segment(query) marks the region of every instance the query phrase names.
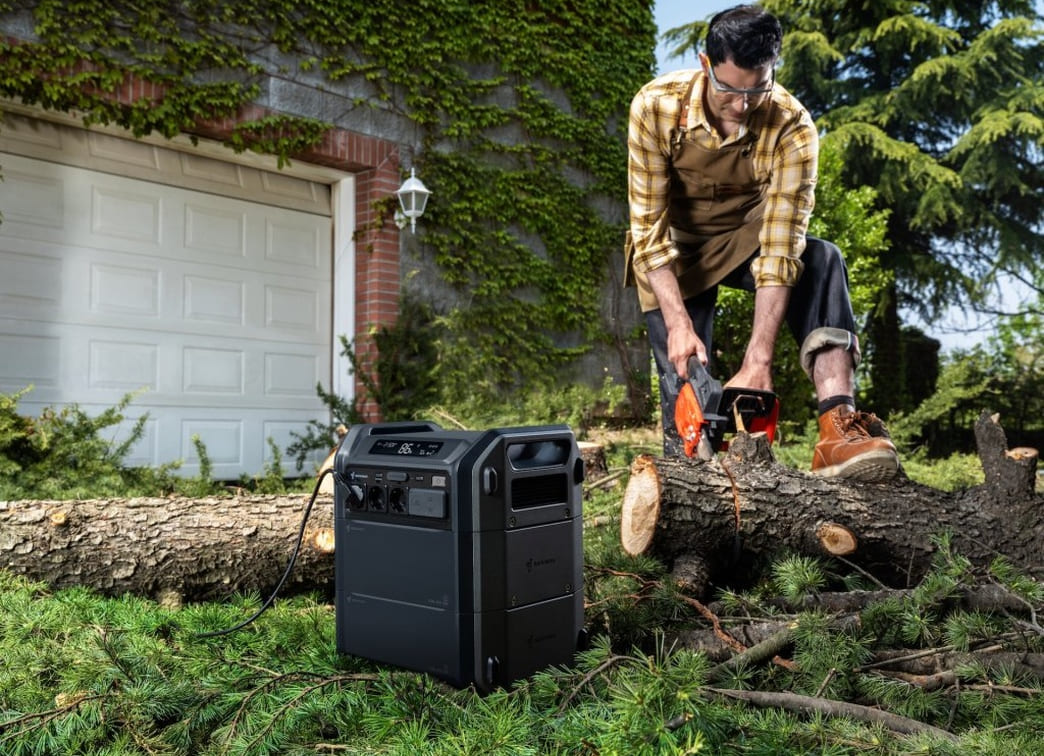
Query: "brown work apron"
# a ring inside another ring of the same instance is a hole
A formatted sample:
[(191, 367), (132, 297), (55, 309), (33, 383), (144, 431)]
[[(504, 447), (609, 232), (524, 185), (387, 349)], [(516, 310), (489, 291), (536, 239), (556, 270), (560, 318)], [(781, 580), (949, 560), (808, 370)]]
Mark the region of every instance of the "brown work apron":
[[(768, 180), (758, 180), (754, 172), (754, 156), (758, 134), (748, 124), (748, 132), (735, 142), (713, 150), (700, 145), (686, 126), (691, 97), (696, 81), (694, 76), (680, 105), (678, 125), (672, 137), (668, 207), (671, 235), (680, 254), (672, 265), (684, 299), (697, 295), (716, 284), (757, 251), (765, 201), (763, 193)], [(632, 269), (642, 311), (657, 309), (659, 305), (644, 273)], [(627, 266), (631, 267), (632, 246), (628, 237)], [(770, 99), (762, 107), (773, 107)]]

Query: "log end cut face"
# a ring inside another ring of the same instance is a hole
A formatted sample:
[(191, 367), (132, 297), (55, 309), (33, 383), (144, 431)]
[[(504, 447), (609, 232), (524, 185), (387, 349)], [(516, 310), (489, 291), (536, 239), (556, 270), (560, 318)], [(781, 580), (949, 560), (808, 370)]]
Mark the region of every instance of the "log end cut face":
[(627, 487), (624, 494), (621, 513), (621, 543), (626, 553), (633, 556), (644, 553), (652, 542), (660, 509), (661, 491), (660, 478), (652, 457), (640, 454), (633, 462)]

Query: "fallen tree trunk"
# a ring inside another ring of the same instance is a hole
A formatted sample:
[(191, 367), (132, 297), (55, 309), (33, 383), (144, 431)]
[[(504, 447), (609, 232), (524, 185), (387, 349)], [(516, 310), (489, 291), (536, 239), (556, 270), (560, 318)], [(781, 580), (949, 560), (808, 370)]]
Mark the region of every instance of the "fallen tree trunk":
[[(63, 501), (0, 501), (0, 568), (55, 587), (84, 586), (110, 596), (132, 593), (172, 603), (218, 599), (237, 593), (259, 592), (264, 599), (276, 588), (294, 550), (309, 494), (188, 498), (151, 498)], [(332, 598), (334, 591), (333, 476), (325, 475), (319, 481), (319, 495), (309, 517), (298, 557), (281, 594), (316, 592)], [(586, 475), (607, 478), (603, 447), (590, 443), (582, 449)], [(334, 464), (336, 447), (321, 468), (323, 472)]]
[[(265, 598), (278, 583), (292, 553), (309, 495), (211, 497), (199, 499), (174, 498), (68, 501), (0, 501), (0, 568), (55, 587), (86, 586), (110, 596), (130, 593), (171, 602), (223, 598), (235, 593), (258, 591)], [(319, 496), (309, 518), (299, 556), (283, 591), (333, 593), (333, 529), (332, 498)]]
[(724, 456), (708, 461), (640, 456), (633, 464), (622, 507), (621, 540), (629, 554), (652, 553), (672, 567), (675, 579), (699, 596), (715, 585), (742, 586), (782, 552), (842, 557), (889, 587), (906, 587), (917, 583), (930, 567), (936, 548), (933, 536), (950, 532), (955, 550), (981, 565), (1001, 554), (1022, 570), (1033, 574), (1044, 569), (1040, 545), (1044, 536), (1044, 498), (1034, 492), (1037, 457), (1035, 450), (1008, 450), (997, 419), (983, 414), (975, 428), (987, 480), (982, 486), (950, 493), (914, 483), (902, 475), (887, 484), (855, 483), (821, 478), (775, 463), (764, 435), (738, 434)]
[[(981, 487), (950, 494), (900, 479), (892, 483), (854, 485), (816, 478), (774, 463), (764, 438), (742, 435), (733, 440), (728, 456), (707, 462), (639, 457), (625, 491), (621, 535), (632, 554), (649, 549), (674, 565), (675, 573), (701, 593), (716, 582), (736, 585), (781, 551), (840, 555), (898, 588), (915, 583), (928, 567), (935, 548), (930, 536), (948, 529), (961, 553), (983, 563), (1002, 553), (1026, 572), (1041, 571), (1042, 497), (1026, 490), (1035, 480), (1036, 453), (1004, 449), (1003, 430), (985, 415), (976, 428), (988, 481)], [(58, 587), (86, 586), (110, 596), (126, 593), (171, 599), (206, 600), (254, 590), (266, 595), (277, 584), (293, 550), (308, 494), (280, 496), (0, 502), (0, 568)], [(328, 493), (319, 497), (310, 517), (300, 555), (283, 592), (317, 592), (333, 595), (332, 501)]]

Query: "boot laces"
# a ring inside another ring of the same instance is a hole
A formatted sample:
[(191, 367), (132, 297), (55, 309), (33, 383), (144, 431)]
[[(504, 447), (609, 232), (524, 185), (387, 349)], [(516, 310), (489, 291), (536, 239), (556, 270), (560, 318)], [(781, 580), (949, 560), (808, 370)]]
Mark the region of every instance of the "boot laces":
[(888, 437), (888, 433), (884, 423), (875, 413), (862, 411), (857, 411), (850, 415), (850, 422), (858, 426), (870, 436), (875, 437)]
[(847, 414), (838, 414), (839, 428), (842, 436), (845, 437), (852, 435), (869, 438), (870, 434), (867, 428), (863, 424), (861, 415), (866, 413), (855, 412)]

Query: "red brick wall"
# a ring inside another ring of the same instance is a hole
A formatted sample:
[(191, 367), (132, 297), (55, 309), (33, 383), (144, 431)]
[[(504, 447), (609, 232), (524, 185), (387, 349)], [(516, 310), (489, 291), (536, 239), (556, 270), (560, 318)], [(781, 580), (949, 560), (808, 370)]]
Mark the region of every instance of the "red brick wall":
[[(369, 229), (356, 240), (356, 295), (355, 316), (356, 328), (355, 341), (357, 354), (364, 366), (370, 364), (376, 352), (370, 333), (374, 326), (392, 325), (398, 316), (400, 275), (399, 230), (389, 217), (381, 227), (371, 226), (376, 220), (373, 202), (394, 193), (401, 184), (396, 160), (388, 160), (356, 175), (356, 216), (358, 229)], [(377, 404), (365, 396), (365, 390), (356, 379), (356, 392), (359, 399), (359, 407), (366, 419), (372, 421), (380, 419)]]

